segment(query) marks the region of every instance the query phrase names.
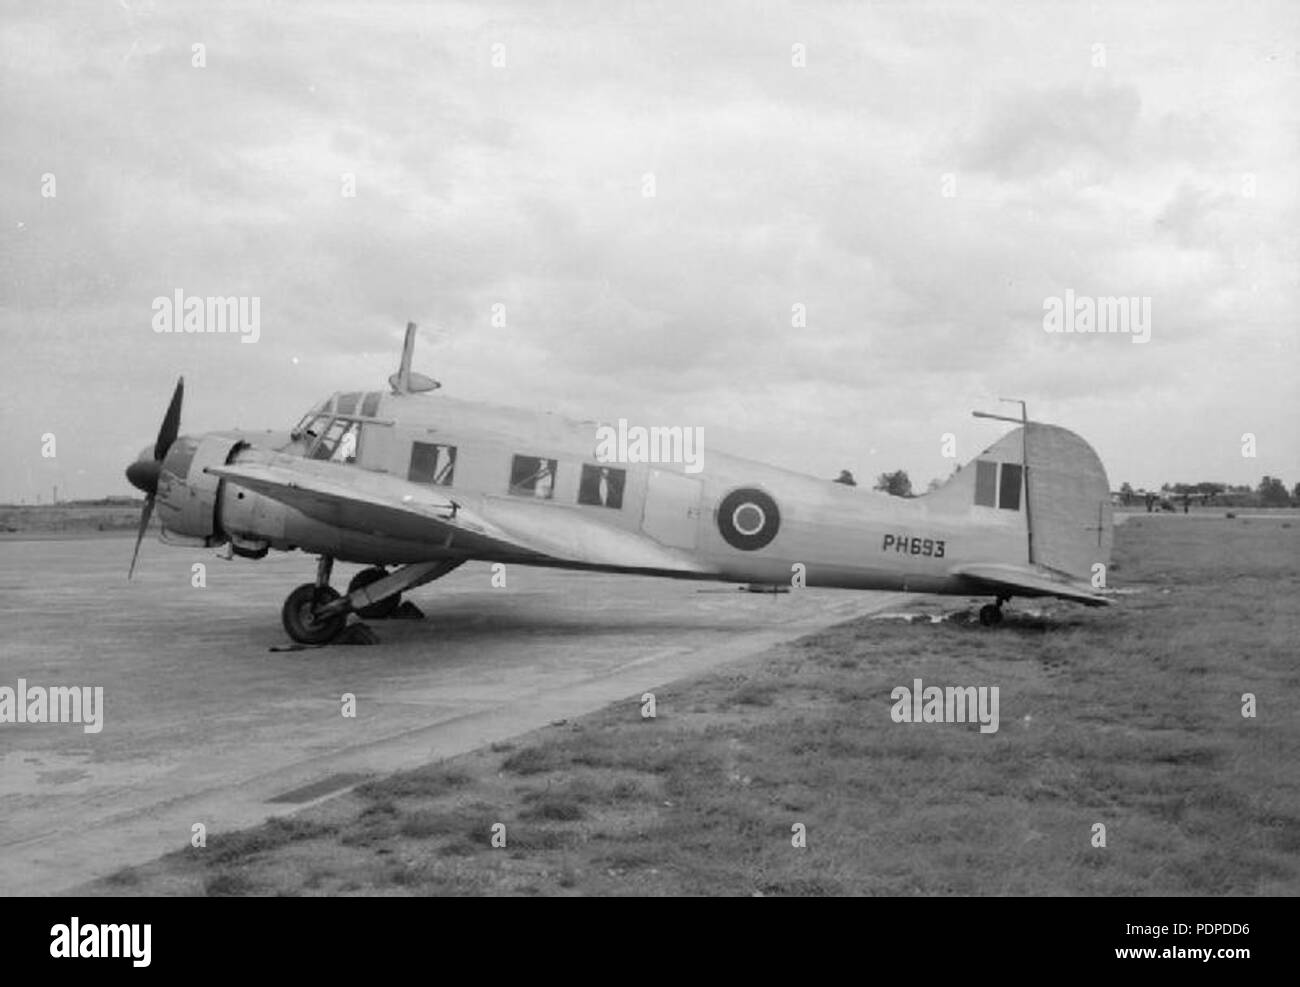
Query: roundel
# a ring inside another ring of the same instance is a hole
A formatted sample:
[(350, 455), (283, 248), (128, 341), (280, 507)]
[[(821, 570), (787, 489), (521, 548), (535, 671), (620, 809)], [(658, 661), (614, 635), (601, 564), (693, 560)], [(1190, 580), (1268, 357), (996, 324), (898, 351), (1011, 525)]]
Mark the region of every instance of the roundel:
[(776, 503), (771, 496), (760, 490), (752, 488), (741, 488), (728, 493), (720, 503), (717, 512), (717, 524), (724, 539), (733, 547), (745, 551), (752, 551), (763, 548), (775, 538), (780, 526), (780, 514)]

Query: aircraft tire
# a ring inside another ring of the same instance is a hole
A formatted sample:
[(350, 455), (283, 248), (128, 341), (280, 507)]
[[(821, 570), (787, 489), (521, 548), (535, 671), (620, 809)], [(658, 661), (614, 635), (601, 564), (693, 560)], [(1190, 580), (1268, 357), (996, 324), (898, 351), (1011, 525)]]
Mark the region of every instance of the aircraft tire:
[(347, 621), (347, 613), (338, 614), (322, 620), (313, 617), (313, 608), (338, 599), (341, 595), (330, 586), (317, 587), (313, 582), (299, 585), (287, 598), (282, 609), (282, 622), (286, 631), (294, 641), (303, 644), (317, 645), (327, 643), (342, 631)]
[(979, 615), (980, 623), (985, 626), (995, 626), (1001, 622), (1003, 615), (1000, 607), (995, 604), (987, 604), (980, 608)]
[[(355, 611), (364, 619), (384, 619), (390, 617), (401, 603), (401, 593), (397, 593)], [(362, 570), (354, 575), (348, 585), (347, 593), (349, 594), (390, 574), (382, 567), (374, 566)]]

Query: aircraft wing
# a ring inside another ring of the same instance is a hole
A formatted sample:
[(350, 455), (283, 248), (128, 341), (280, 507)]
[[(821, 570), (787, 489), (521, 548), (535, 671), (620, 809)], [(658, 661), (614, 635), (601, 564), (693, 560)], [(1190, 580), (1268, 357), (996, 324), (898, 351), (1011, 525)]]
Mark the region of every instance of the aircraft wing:
[(239, 463), (218, 467), (208, 467), (207, 471), (300, 511), (307, 516), (330, 525), (365, 533), (433, 542), (454, 542), (457, 548), (499, 551), (505, 549), (543, 554), (536, 548), (520, 543), (519, 539), (461, 509), (455, 501), (426, 487), (336, 464), (304, 460), (292, 463)]
[(984, 585), (994, 592), (1003, 592), (1015, 596), (1052, 596), (1091, 606), (1100, 606), (1112, 604), (1110, 599), (1095, 592), (1090, 586), (1053, 574), (1048, 571), (1009, 564), (993, 563), (976, 563), (957, 566), (950, 570), (951, 575), (960, 575)]
[(704, 567), (638, 534), (610, 526), (564, 508), (527, 504), (508, 498), (484, 505), (484, 513), (471, 511), (436, 488), (342, 464), (279, 455), (271, 462), (239, 462), (207, 471), (291, 507), (320, 522), (365, 533), (413, 540), (463, 552), (472, 557), (521, 557), (624, 569), (705, 573)]

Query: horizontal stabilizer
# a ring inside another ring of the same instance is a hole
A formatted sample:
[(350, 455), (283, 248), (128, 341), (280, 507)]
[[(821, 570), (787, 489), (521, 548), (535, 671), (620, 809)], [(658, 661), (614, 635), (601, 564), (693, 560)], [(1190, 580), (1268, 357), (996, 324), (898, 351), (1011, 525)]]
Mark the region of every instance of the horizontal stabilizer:
[(976, 563), (957, 566), (948, 571), (953, 575), (962, 576), (979, 584), (979, 588), (1001, 595), (1026, 597), (1031, 596), (1051, 596), (1091, 606), (1105, 606), (1112, 602), (1108, 597), (1098, 594), (1088, 585), (1056, 575), (1045, 569), (994, 563)]

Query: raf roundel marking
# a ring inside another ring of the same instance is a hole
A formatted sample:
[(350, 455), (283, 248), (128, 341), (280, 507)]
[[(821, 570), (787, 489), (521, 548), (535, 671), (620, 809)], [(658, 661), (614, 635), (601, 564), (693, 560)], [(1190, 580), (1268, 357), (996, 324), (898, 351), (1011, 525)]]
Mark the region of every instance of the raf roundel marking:
[(732, 526), (742, 535), (748, 537), (760, 532), (766, 521), (766, 515), (756, 504), (746, 503), (735, 509), (732, 515)]
[(752, 488), (741, 488), (728, 493), (720, 503), (717, 513), (718, 528), (724, 539), (733, 547), (743, 551), (753, 551), (763, 548), (775, 538), (780, 526), (780, 514), (776, 503), (771, 496), (760, 490)]

